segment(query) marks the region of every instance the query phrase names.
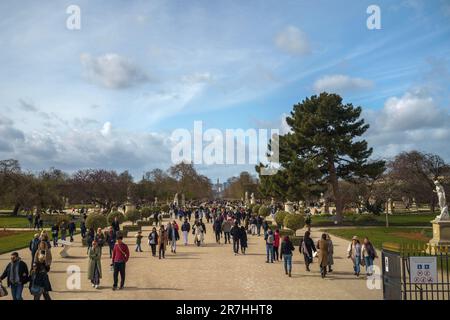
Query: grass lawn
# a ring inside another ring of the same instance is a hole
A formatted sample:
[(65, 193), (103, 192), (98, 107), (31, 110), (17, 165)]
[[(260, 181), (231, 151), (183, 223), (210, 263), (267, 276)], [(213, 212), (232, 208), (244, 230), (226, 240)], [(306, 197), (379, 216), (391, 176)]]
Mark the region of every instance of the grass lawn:
[(27, 218), (24, 216), (0, 216), (0, 228), (28, 228), (29, 226)]
[[(431, 226), (430, 221), (434, 219), (437, 214), (435, 213), (423, 213), (419, 214), (400, 214), (388, 215), (388, 221), (390, 226)], [(344, 216), (343, 225), (351, 226), (352, 225), (380, 226), (385, 226), (386, 222), (386, 216), (383, 214), (378, 216), (372, 215), (348, 215)], [(312, 226), (320, 227), (321, 226), (330, 226), (334, 225), (334, 221), (332, 216), (312, 216)], [(358, 221), (359, 217), (369, 217), (374, 220), (369, 222), (365, 221), (361, 222)]]
[(15, 232), (7, 231), (0, 231), (0, 254), (11, 252), (15, 250), (21, 249), (27, 247), (28, 247), (29, 243), (33, 237), (33, 235), (36, 233), (32, 231)]
[(425, 228), (400, 228), (370, 227), (367, 228), (361, 228), (355, 229), (351, 228), (347, 229), (327, 229), (325, 232), (344, 238), (350, 241), (353, 236), (356, 235), (360, 238), (360, 242), (364, 237), (368, 237), (376, 248), (381, 249), (383, 242), (390, 242), (402, 244), (426, 244), (432, 237), (432, 228), (423, 229)]

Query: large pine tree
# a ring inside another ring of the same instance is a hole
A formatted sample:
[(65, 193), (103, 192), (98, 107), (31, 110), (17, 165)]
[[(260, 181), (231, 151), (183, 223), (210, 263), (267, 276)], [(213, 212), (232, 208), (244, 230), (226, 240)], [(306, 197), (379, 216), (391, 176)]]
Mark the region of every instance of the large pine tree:
[[(331, 187), (336, 207), (336, 213), (338, 222), (342, 221), (343, 205), (341, 191), (339, 185), (340, 180), (352, 180), (358, 178), (378, 175), (386, 169), (384, 161), (369, 161), (373, 149), (369, 148), (367, 142), (360, 138), (369, 127), (361, 117), (361, 107), (355, 107), (351, 104), (343, 104), (340, 96), (335, 94), (322, 93), (318, 96), (314, 95), (295, 105), (286, 121), (291, 128), (291, 132), (280, 137), (279, 144), (279, 150), (281, 169), (278, 173), (272, 176), (261, 176), (261, 187), (266, 194), (276, 195), (293, 200), (305, 199), (310, 194), (318, 191), (323, 187)], [(261, 167), (257, 167), (258, 172)]]

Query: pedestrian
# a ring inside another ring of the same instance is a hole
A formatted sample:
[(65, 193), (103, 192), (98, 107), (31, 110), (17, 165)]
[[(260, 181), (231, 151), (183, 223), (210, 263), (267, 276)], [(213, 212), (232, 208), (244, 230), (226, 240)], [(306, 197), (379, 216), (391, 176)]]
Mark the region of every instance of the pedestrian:
[(85, 219), (83, 219), (80, 223), (80, 229), (81, 237), (84, 239), (86, 236), (86, 232), (87, 230), (85, 222)]
[(58, 240), (59, 228), (57, 224), (55, 223), (54, 223), (51, 228), (52, 238), (53, 242), (53, 246), (56, 247), (58, 246)]
[(51, 300), (49, 293), (52, 289), (50, 281), (48, 275), (48, 271), (43, 263), (36, 262), (32, 264), (32, 269), (30, 274), (30, 278), (29, 289), (31, 294), (34, 298), (34, 300), (40, 300), (41, 296), (43, 296), (45, 300)]
[(60, 223), (59, 230), (60, 230), (61, 240), (64, 241), (66, 240), (67, 230), (67, 224), (65, 220), (64, 220)]
[(234, 225), (231, 229), (230, 232), (231, 237), (232, 235), (233, 245), (233, 250), (235, 255), (238, 255), (239, 253), (239, 247), (240, 233), (240, 229), (238, 223), (238, 221), (236, 221)]
[(27, 219), (29, 224), (29, 228), (32, 229), (33, 227), (33, 216), (30, 211), (27, 215)]
[(139, 230), (135, 236), (136, 240), (136, 245), (135, 252), (143, 252), (141, 248), (141, 243), (143, 236), (142, 237), (142, 232), (140, 231)]
[(102, 229), (101, 228), (97, 228), (97, 231), (94, 237), (93, 241), (96, 241), (99, 248), (100, 248), (101, 251), (106, 241), (106, 237)]
[(374, 247), (367, 237), (365, 237), (363, 241), (363, 244), (361, 248), (361, 255), (364, 260), (365, 263), (366, 273), (367, 276), (371, 276), (373, 273), (373, 263), (375, 258), (377, 258), (377, 254), (375, 249)]
[(111, 226), (116, 234), (116, 236), (117, 238), (117, 234), (120, 230), (120, 222), (117, 216), (115, 216), (111, 224)]
[(256, 223), (257, 235), (260, 236), (260, 234), (262, 223), (263, 221), (261, 216), (259, 214), (256, 219)]
[(156, 227), (153, 227), (151, 232), (150, 233), (148, 237), (148, 242), (151, 248), (153, 258), (154, 257), (156, 256), (156, 246), (158, 243), (158, 234), (156, 230)]
[(268, 231), (269, 227), (268, 223), (265, 219), (262, 225), (264, 233), (264, 237)]
[(274, 255), (274, 259), (277, 261), (279, 261), (279, 252), (280, 238), (280, 234), (279, 229), (276, 229), (274, 233), (274, 241), (273, 245)]
[(39, 230), (40, 222), (40, 214), (38, 213), (36, 213), (34, 217), (34, 229), (35, 229)]
[(271, 229), (269, 229), (264, 238), (264, 239), (266, 242), (266, 252), (267, 256), (266, 263), (273, 263), (274, 261), (274, 256), (273, 247), (274, 237), (273, 233)]
[(322, 278), (325, 278), (327, 272), (328, 262), (328, 250), (329, 244), (327, 241), (327, 234), (323, 233), (320, 240), (317, 243), (319, 265)]
[(73, 242), (74, 240), (74, 234), (76, 231), (76, 224), (74, 220), (71, 220), (71, 221), (68, 226), (69, 234), (70, 238), (70, 242)]
[(246, 228), (243, 226), (241, 226), (240, 229), (239, 237), (241, 248), (242, 255), (246, 253), (246, 249), (248, 246), (247, 235)]
[(92, 243), (95, 239), (95, 231), (93, 227), (89, 228), (86, 238), (87, 250), (88, 253), (89, 251), (89, 250), (92, 245)]
[(230, 239), (230, 235), (231, 227), (232, 227), (231, 223), (228, 219), (224, 219), (223, 223), (222, 224), (222, 231), (224, 232), (225, 244), (230, 243), (231, 243)]
[(220, 244), (221, 232), (222, 231), (221, 228), (222, 224), (220, 220), (221, 219), (216, 218), (213, 223), (213, 230), (215, 234), (216, 242), (216, 243)]
[(32, 260), (31, 261), (31, 265), (33, 264), (36, 252), (37, 252), (38, 248), (40, 242), (39, 235), (37, 232), (35, 235), (34, 233), (34, 238), (31, 240), (29, 245), (29, 249), (31, 253)]
[(113, 229), (111, 225), (105, 233), (105, 243), (108, 244), (109, 250), (110, 260), (112, 257), (112, 253), (116, 240), (116, 233)]
[(91, 281), (92, 287), (98, 289), (100, 282), (101, 277), (102, 279), (102, 273), (101, 262), (102, 250), (99, 246), (97, 241), (95, 240), (94, 240), (88, 254), (89, 260), (87, 277)]
[(49, 271), (51, 266), (52, 261), (52, 257), (51, 250), (46, 241), (40, 241), (38, 247), (38, 249), (35, 254), (34, 261), (34, 262), (38, 262), (43, 264), (46, 268), (47, 271)]
[(334, 252), (334, 246), (329, 234), (327, 234), (328, 252), (328, 271), (330, 274), (333, 270), (332, 271), (332, 266), (334, 263), (334, 256), (333, 258)]
[(187, 246), (188, 244), (188, 235), (190, 231), (191, 227), (189, 222), (187, 218), (186, 219), (185, 217), (184, 222), (181, 227), (181, 230), (183, 234), (184, 245)]
[(256, 235), (256, 228), (257, 230), (256, 223), (256, 217), (254, 216), (253, 215), (250, 219), (250, 224), (251, 234), (252, 236)]
[(7, 278), (7, 286), (11, 288), (11, 294), (13, 300), (23, 300), (22, 295), (24, 285), (28, 282), (29, 272), (26, 263), (22, 261), (17, 252), (13, 252), (10, 257), (11, 261), (6, 267), (3, 273), (0, 277), (0, 282)]
[(114, 281), (113, 286), (113, 290), (116, 290), (118, 285), (118, 276), (120, 272), (121, 281), (119, 289), (123, 289), (125, 281), (125, 277), (126, 273), (125, 271), (127, 262), (130, 256), (128, 247), (123, 241), (122, 235), (117, 236), (117, 242), (114, 247), (112, 256), (113, 270), (114, 271), (113, 276)]
[(159, 259), (161, 259), (161, 256), (164, 260), (165, 258), (165, 252), (168, 241), (168, 237), (167, 232), (164, 227), (164, 225), (161, 225), (160, 228), (158, 237), (159, 251)]
[(169, 222), (167, 231), (168, 239), (171, 245), (171, 251), (172, 253), (176, 253), (176, 241), (180, 240), (179, 239), (178, 225), (177, 225), (175, 219), (172, 223), (171, 225)]
[(352, 260), (353, 264), (354, 276), (355, 274), (358, 278), (360, 273), (361, 255), (361, 245), (359, 240), (357, 236), (353, 236), (351, 241), (347, 249), (347, 257)]
[(312, 262), (313, 262), (313, 258), (316, 252), (316, 249), (313, 241), (310, 236), (310, 232), (306, 231), (304, 235), (304, 237), (299, 248), (300, 253), (303, 253), (306, 269), (309, 273), (310, 269), (309, 267)]
[(295, 249), (289, 237), (290, 236), (285, 236), (281, 244), (280, 257), (283, 261), (283, 256), (284, 258), (284, 264), (285, 274), (291, 277), (292, 265), (292, 258), (293, 252)]

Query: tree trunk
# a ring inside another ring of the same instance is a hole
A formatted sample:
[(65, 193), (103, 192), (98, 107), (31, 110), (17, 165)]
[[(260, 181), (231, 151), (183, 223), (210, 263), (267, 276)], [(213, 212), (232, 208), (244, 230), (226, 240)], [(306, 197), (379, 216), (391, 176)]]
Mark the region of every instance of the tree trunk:
[(13, 216), (17, 216), (19, 212), (20, 206), (20, 204), (18, 203), (16, 203), (13, 210)]
[(334, 198), (335, 198), (336, 212), (336, 220), (338, 224), (342, 223), (343, 219), (343, 209), (341, 196), (340, 191), (337, 174), (336, 175), (336, 170), (333, 159), (329, 158), (328, 163), (328, 167), (329, 173), (330, 175), (329, 180), (332, 186)]

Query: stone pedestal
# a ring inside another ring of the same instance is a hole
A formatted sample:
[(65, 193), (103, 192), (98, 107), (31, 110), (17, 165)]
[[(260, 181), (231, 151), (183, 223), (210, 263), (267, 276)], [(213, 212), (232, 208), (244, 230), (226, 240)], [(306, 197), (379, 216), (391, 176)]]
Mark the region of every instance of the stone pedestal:
[(433, 220), (435, 221), (431, 221), (433, 228), (433, 238), (428, 242), (432, 246), (450, 246), (450, 220), (445, 220), (439, 221)]
[(125, 206), (125, 213), (129, 212), (130, 210), (134, 210), (136, 209), (135, 205), (131, 204), (132, 203), (127, 203)]
[(286, 212), (293, 213), (294, 211), (293, 203), (291, 202), (286, 202), (284, 206), (284, 209)]

